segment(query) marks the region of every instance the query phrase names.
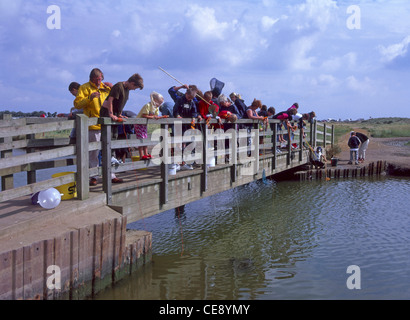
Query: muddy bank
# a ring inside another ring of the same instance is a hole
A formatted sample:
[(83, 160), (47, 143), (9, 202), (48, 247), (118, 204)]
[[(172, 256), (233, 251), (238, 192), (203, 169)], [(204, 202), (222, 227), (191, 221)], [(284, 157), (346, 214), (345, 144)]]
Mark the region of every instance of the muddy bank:
[[(387, 161), (387, 174), (394, 176), (410, 176), (410, 137), (390, 138), (375, 138), (371, 137), (368, 149), (366, 153), (366, 157), (365, 164), (368, 163), (380, 161)], [(343, 160), (348, 161), (350, 157), (350, 152), (347, 143), (350, 133), (347, 133), (339, 142), (339, 146), (341, 147), (342, 151), (338, 157)], [(367, 134), (367, 132), (358, 129), (357, 131)]]
[(389, 175), (394, 176), (410, 176), (410, 168), (409, 166), (405, 167), (402, 166), (397, 164), (392, 163), (388, 163), (387, 165), (387, 169), (386, 173)]

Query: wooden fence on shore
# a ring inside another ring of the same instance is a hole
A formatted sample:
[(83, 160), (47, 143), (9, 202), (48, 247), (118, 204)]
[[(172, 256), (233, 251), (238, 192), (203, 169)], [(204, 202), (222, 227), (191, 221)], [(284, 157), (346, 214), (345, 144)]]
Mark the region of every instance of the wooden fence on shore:
[[(254, 142), (253, 159), (258, 164), (259, 154), (262, 150), (271, 150), (274, 155), (279, 146), (276, 139), (270, 139), (281, 134), (287, 135), (287, 130), (281, 131), (277, 129), (278, 120), (269, 120), (269, 124), (273, 124), (272, 131), (268, 124), (267, 130), (261, 130), (261, 123), (253, 120), (240, 120), (234, 125), (236, 129), (240, 126), (248, 126), (253, 130), (231, 130), (230, 136), (222, 131), (216, 134), (215, 131), (206, 130), (206, 122), (196, 124), (196, 133), (201, 135), (200, 139), (194, 135), (172, 136), (168, 134), (170, 127), (185, 124), (191, 124), (191, 119), (165, 119), (153, 120), (130, 118), (124, 123), (128, 125), (140, 124), (151, 125), (157, 125), (160, 129), (153, 133), (148, 139), (140, 140), (133, 135), (128, 139), (122, 140), (112, 140), (111, 135), (111, 127), (119, 123), (114, 123), (108, 118), (89, 118), (84, 115), (77, 115), (75, 121), (64, 118), (30, 118), (12, 119), (6, 114), (0, 122), (0, 169), (1, 183), (0, 202), (9, 200), (32, 194), (49, 188), (71, 183), (76, 183), (78, 200), (86, 200), (89, 196), (89, 178), (96, 175), (103, 175), (103, 190), (107, 195), (107, 205), (111, 200), (111, 172), (119, 173), (127, 171), (155, 166), (160, 168), (163, 183), (161, 189), (162, 202), (167, 202), (168, 163), (173, 163), (173, 159), (170, 154), (166, 154), (161, 162), (151, 161), (126, 162), (114, 167), (110, 164), (113, 149), (126, 148), (136, 148), (140, 146), (161, 147), (161, 154), (169, 150), (178, 143), (191, 142), (196, 139), (203, 144), (203, 151), (199, 158), (192, 159), (203, 165), (203, 188), (206, 188), (207, 162), (213, 155), (222, 156), (247, 152), (248, 146), (238, 147), (236, 143), (231, 144), (230, 149), (212, 150), (208, 147), (208, 142), (225, 140), (230, 137), (234, 141), (251, 136)], [(299, 129), (287, 137), (287, 144), (284, 150), (287, 154), (289, 164), (291, 155), (298, 152), (301, 160), (303, 152), (308, 151), (307, 144), (313, 147), (317, 145), (325, 146), (334, 143), (334, 128), (315, 121), (305, 128), (306, 137), (301, 136)], [(76, 172), (58, 177), (41, 181), (36, 181), (36, 171), (41, 169), (54, 168), (63, 168), (71, 165), (76, 165)], [(69, 137), (45, 138), (49, 133), (73, 130), (71, 129), (76, 128), (77, 138), (75, 144), (69, 144)], [(89, 169), (89, 155), (88, 151), (101, 150), (102, 156), (102, 166)], [(88, 142), (88, 127), (96, 124), (101, 124), (101, 141), (95, 142)], [(27, 185), (15, 187), (13, 175), (20, 172), (27, 173)], [(237, 162), (236, 157), (231, 157), (232, 172), (235, 172)], [(13, 151), (17, 149), (22, 150), (22, 154), (16, 156)], [(216, 124), (216, 120), (212, 120), (210, 124)], [(318, 131), (318, 125), (323, 129)], [(296, 149), (291, 145), (296, 143)], [(236, 179), (234, 173), (231, 178)], [(241, 131), (246, 133), (241, 135)]]

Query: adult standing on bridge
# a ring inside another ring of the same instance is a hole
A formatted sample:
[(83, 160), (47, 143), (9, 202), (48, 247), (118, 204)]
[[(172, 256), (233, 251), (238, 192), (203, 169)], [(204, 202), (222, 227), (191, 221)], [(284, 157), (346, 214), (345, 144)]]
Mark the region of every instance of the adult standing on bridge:
[[(103, 72), (97, 68), (93, 68), (90, 73), (88, 82), (80, 86), (76, 97), (74, 103), (75, 108), (82, 110), (85, 115), (91, 118), (99, 118), (101, 106), (108, 96), (111, 90), (112, 84), (110, 83), (103, 83), (104, 77)], [(101, 124), (97, 124), (89, 127), (89, 142), (101, 141)], [(98, 158), (99, 150), (89, 151), (89, 167), (92, 168), (99, 166), (99, 162)], [(91, 177), (89, 183), (91, 187), (97, 184), (97, 177)], [(118, 183), (123, 181), (117, 178), (113, 173), (112, 176), (112, 183)]]
[(361, 142), (359, 149), (359, 157), (358, 161), (360, 162), (364, 162), (366, 153), (370, 140), (368, 136), (362, 133), (358, 132), (356, 132), (356, 136), (358, 137)]

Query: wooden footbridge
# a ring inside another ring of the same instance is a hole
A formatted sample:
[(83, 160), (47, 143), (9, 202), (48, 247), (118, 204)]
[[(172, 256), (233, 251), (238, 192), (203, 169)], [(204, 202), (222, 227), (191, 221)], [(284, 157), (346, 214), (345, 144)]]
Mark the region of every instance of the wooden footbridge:
[[(129, 119), (123, 124), (114, 123), (108, 118), (90, 118), (79, 114), (74, 121), (63, 118), (31, 118), (13, 119), (6, 117), (0, 121), (0, 169), (1, 181), (0, 204), (0, 299), (76, 299), (92, 295), (102, 288), (150, 259), (152, 235), (147, 232), (127, 232), (127, 224), (248, 183), (305, 165), (309, 162), (309, 147), (333, 145), (335, 129), (317, 121), (304, 128), (305, 138), (299, 129), (289, 135), (287, 131), (278, 130), (279, 120), (269, 120), (271, 127), (252, 120), (240, 120), (228, 130), (209, 128), (205, 122), (196, 124), (194, 128), (183, 134), (180, 130), (182, 124), (192, 124), (188, 119)], [(47, 189), (71, 184), (76, 186), (76, 196), (63, 201), (53, 209), (46, 209), (37, 204), (32, 204), (31, 195)], [(112, 126), (123, 125), (146, 124), (152, 129), (148, 139), (140, 140), (133, 135), (123, 140), (112, 140)], [(111, 160), (114, 149), (127, 149), (136, 156), (138, 146), (148, 146), (153, 156), (152, 160), (136, 161), (129, 159), (123, 163), (113, 165)], [(88, 126), (101, 123), (101, 141), (89, 143), (88, 138)], [(93, 150), (101, 150), (101, 166), (89, 169), (89, 152)], [(193, 170), (173, 172), (172, 163), (193, 163)], [(50, 170), (66, 173), (55, 177), (38, 178), (39, 172)], [(48, 283), (49, 277), (58, 275), (61, 282), (59, 288)], [(70, 145), (68, 135), (74, 127), (77, 133), (76, 143)], [(101, 177), (98, 186), (89, 186), (89, 178), (96, 175)], [(124, 180), (122, 184), (111, 184), (111, 173)], [(282, 135), (287, 139), (286, 146), (280, 146), (275, 138)], [(49, 273), (48, 266), (56, 266), (60, 273)], [(56, 133), (66, 132), (66, 137), (55, 137)], [(19, 186), (15, 186), (17, 175), (20, 179)], [(209, 125), (217, 125), (213, 119)]]

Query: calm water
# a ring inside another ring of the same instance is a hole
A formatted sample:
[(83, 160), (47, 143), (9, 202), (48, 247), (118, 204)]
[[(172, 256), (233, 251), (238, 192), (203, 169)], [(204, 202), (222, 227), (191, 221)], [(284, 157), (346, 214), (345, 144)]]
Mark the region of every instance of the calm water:
[[(153, 262), (100, 294), (95, 299), (149, 299), (154, 300), (193, 299), (232, 300), (253, 299), (263, 300), (272, 299), (410, 299), (410, 242), (410, 179), (382, 178), (367, 178), (354, 180), (311, 182), (257, 182), (185, 206), (184, 212), (169, 211), (135, 223), (129, 227), (153, 231)], [(361, 290), (348, 290), (346, 283), (351, 274), (346, 271), (351, 264), (360, 267)]]

